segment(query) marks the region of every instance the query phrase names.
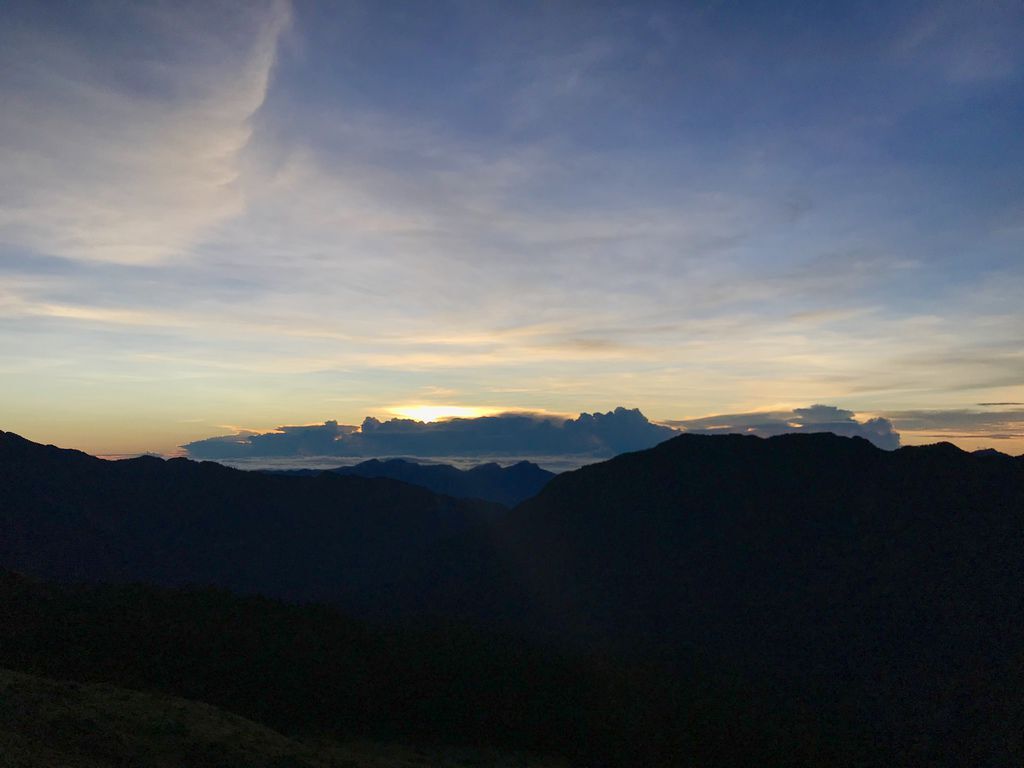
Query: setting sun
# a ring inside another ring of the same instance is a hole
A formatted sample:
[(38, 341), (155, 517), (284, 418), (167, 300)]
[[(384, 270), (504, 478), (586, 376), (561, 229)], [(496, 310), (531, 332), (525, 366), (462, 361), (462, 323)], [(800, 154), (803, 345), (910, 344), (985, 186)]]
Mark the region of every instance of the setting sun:
[(424, 422), (432, 422), (454, 418), (474, 418), (499, 413), (500, 409), (485, 407), (425, 404), (394, 406), (388, 409), (391, 414), (402, 417)]

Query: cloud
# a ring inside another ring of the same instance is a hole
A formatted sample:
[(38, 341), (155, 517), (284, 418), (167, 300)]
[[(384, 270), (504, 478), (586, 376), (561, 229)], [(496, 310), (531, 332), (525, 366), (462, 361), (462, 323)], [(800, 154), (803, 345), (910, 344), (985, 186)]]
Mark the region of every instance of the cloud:
[(223, 220), (242, 212), (245, 203), (238, 184), (242, 153), (252, 134), (250, 119), (264, 102), (278, 37), (289, 21), (288, 5), (272, 0), (261, 4), (191, 3), (164, 5), (77, 5), (55, 26), (52, 12), (15, 12), (0, 34), (0, 90), (5, 106), (0, 113), (0, 161), (5, 177), (0, 197), (0, 229), (5, 244), (76, 259), (125, 263), (149, 263), (180, 255)]
[(900, 446), (900, 437), (890, 420), (881, 417), (858, 421), (854, 412), (828, 405), (813, 405), (805, 408), (796, 408), (790, 411), (775, 411), (720, 415), (688, 420), (669, 420), (664, 423), (685, 431), (704, 434), (740, 433), (766, 437), (786, 433), (801, 432), (805, 433), (828, 432), (847, 437), (863, 437), (882, 449), (893, 450)]
[(242, 432), (195, 441), (182, 446), (193, 458), (219, 460), (256, 458), (332, 456), (347, 457), (414, 456), (585, 456), (601, 458), (653, 446), (683, 431), (706, 434), (741, 433), (765, 437), (786, 432), (832, 432), (839, 435), (864, 437), (885, 450), (899, 448), (899, 437), (890, 421), (881, 417), (858, 422), (853, 412), (824, 404), (784, 411), (736, 414), (652, 424), (638, 409), (617, 408), (606, 413), (582, 413), (574, 419), (536, 413), (504, 413), (498, 415), (427, 422), (397, 418), (382, 421), (368, 416), (360, 426), (341, 425), (334, 421), (308, 426), (284, 426), (267, 433)]
[(1000, 410), (949, 409), (937, 410), (904, 410), (887, 412), (887, 416), (902, 430), (937, 439), (964, 438), (982, 438), (1004, 440), (1018, 440), (1024, 438), (1024, 407), (1006, 407), (1024, 405), (1020, 403), (1007, 402), (1003, 403), (980, 403), (979, 406), (1002, 406)]
[(628, 410), (621, 407), (606, 413), (583, 413), (573, 419), (530, 413), (511, 413), (473, 418), (457, 418), (433, 423), (397, 418), (383, 421), (368, 416), (359, 427), (328, 421), (321, 425), (280, 427), (274, 432), (259, 434), (245, 432), (195, 441), (182, 446), (193, 458), (214, 460), (260, 457), (309, 456), (503, 456), (539, 456), (584, 455), (595, 457), (608, 457), (627, 451), (648, 448), (676, 434), (672, 428), (652, 423), (637, 409)]

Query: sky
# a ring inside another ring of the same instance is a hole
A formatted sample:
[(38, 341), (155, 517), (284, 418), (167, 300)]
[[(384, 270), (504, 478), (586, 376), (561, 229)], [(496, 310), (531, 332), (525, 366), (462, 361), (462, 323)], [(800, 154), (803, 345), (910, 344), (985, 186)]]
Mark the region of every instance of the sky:
[(684, 424), (723, 414), (778, 413), (820, 404), (891, 420), (907, 444), (949, 439), (962, 446), (1024, 453), (1024, 22), (1021, 3), (502, 2), (15, 2), (0, 7), (0, 429), (93, 453), (172, 452), (187, 442), (248, 430), (402, 416), (430, 419), (514, 412), (564, 414), (638, 407), (654, 422)]

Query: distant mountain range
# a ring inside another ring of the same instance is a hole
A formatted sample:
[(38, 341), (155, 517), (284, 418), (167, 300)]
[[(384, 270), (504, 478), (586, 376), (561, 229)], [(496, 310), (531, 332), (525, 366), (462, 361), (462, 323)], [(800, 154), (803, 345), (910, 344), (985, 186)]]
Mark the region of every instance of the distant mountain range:
[(273, 476), (180, 459), (107, 462), (0, 434), (0, 564), (47, 578), (78, 580), (140, 580), (161, 584), (201, 583), (298, 600), (327, 600), (355, 612), (398, 621), (475, 623), (660, 669), (672, 680), (710, 669), (768, 707), (800, 712), (809, 742), (825, 745), (810, 765), (1020, 765), (1024, 749), (1024, 459), (990, 453), (968, 454), (948, 444), (883, 451), (862, 439), (823, 434), (758, 437), (681, 435), (657, 446), (559, 475), (516, 508), (443, 496), (393, 480), (322, 473), (312, 477)]
[(459, 498), (475, 498), (513, 506), (537, 494), (556, 475), (530, 462), (522, 461), (507, 467), (494, 463), (482, 464), (467, 470), (443, 464), (424, 464), (402, 459), (372, 459), (355, 465), (325, 470), (304, 469), (290, 470), (265, 470), (269, 473), (296, 476), (314, 476), (326, 470), (335, 474), (377, 478), (388, 478), (427, 488), (437, 493)]

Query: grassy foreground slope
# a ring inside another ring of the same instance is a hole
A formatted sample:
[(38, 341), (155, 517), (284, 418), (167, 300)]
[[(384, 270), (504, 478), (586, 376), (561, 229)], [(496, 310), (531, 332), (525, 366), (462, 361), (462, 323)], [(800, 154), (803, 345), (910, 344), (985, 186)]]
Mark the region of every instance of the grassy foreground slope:
[(448, 748), (423, 750), (408, 747), (364, 742), (349, 744), (320, 743), (315, 746), (288, 738), (268, 728), (213, 706), (179, 698), (130, 690), (102, 684), (92, 685), (56, 681), (0, 668), (0, 765), (6, 768), (123, 768), (130, 765), (151, 768), (390, 768), (479, 766), (516, 767), (555, 765), (522, 757)]
[[(582, 659), (534, 648), (521, 640), (448, 627), (383, 626), (353, 620), (326, 606), (288, 604), (211, 590), (171, 590), (140, 586), (58, 586), (0, 570), (0, 668), (87, 685), (104, 685), (203, 702), (297, 739), (319, 737), (331, 743), (470, 745), (481, 754), (540, 754), (587, 766), (655, 763), (635, 757), (638, 750), (660, 748), (654, 737), (666, 729), (672, 736), (682, 726), (639, 728), (647, 719), (650, 686), (634, 684), (624, 672), (595, 668)], [(496, 765), (492, 758), (480, 758), (475, 765)], [(438, 765), (436, 757), (420, 765)]]

